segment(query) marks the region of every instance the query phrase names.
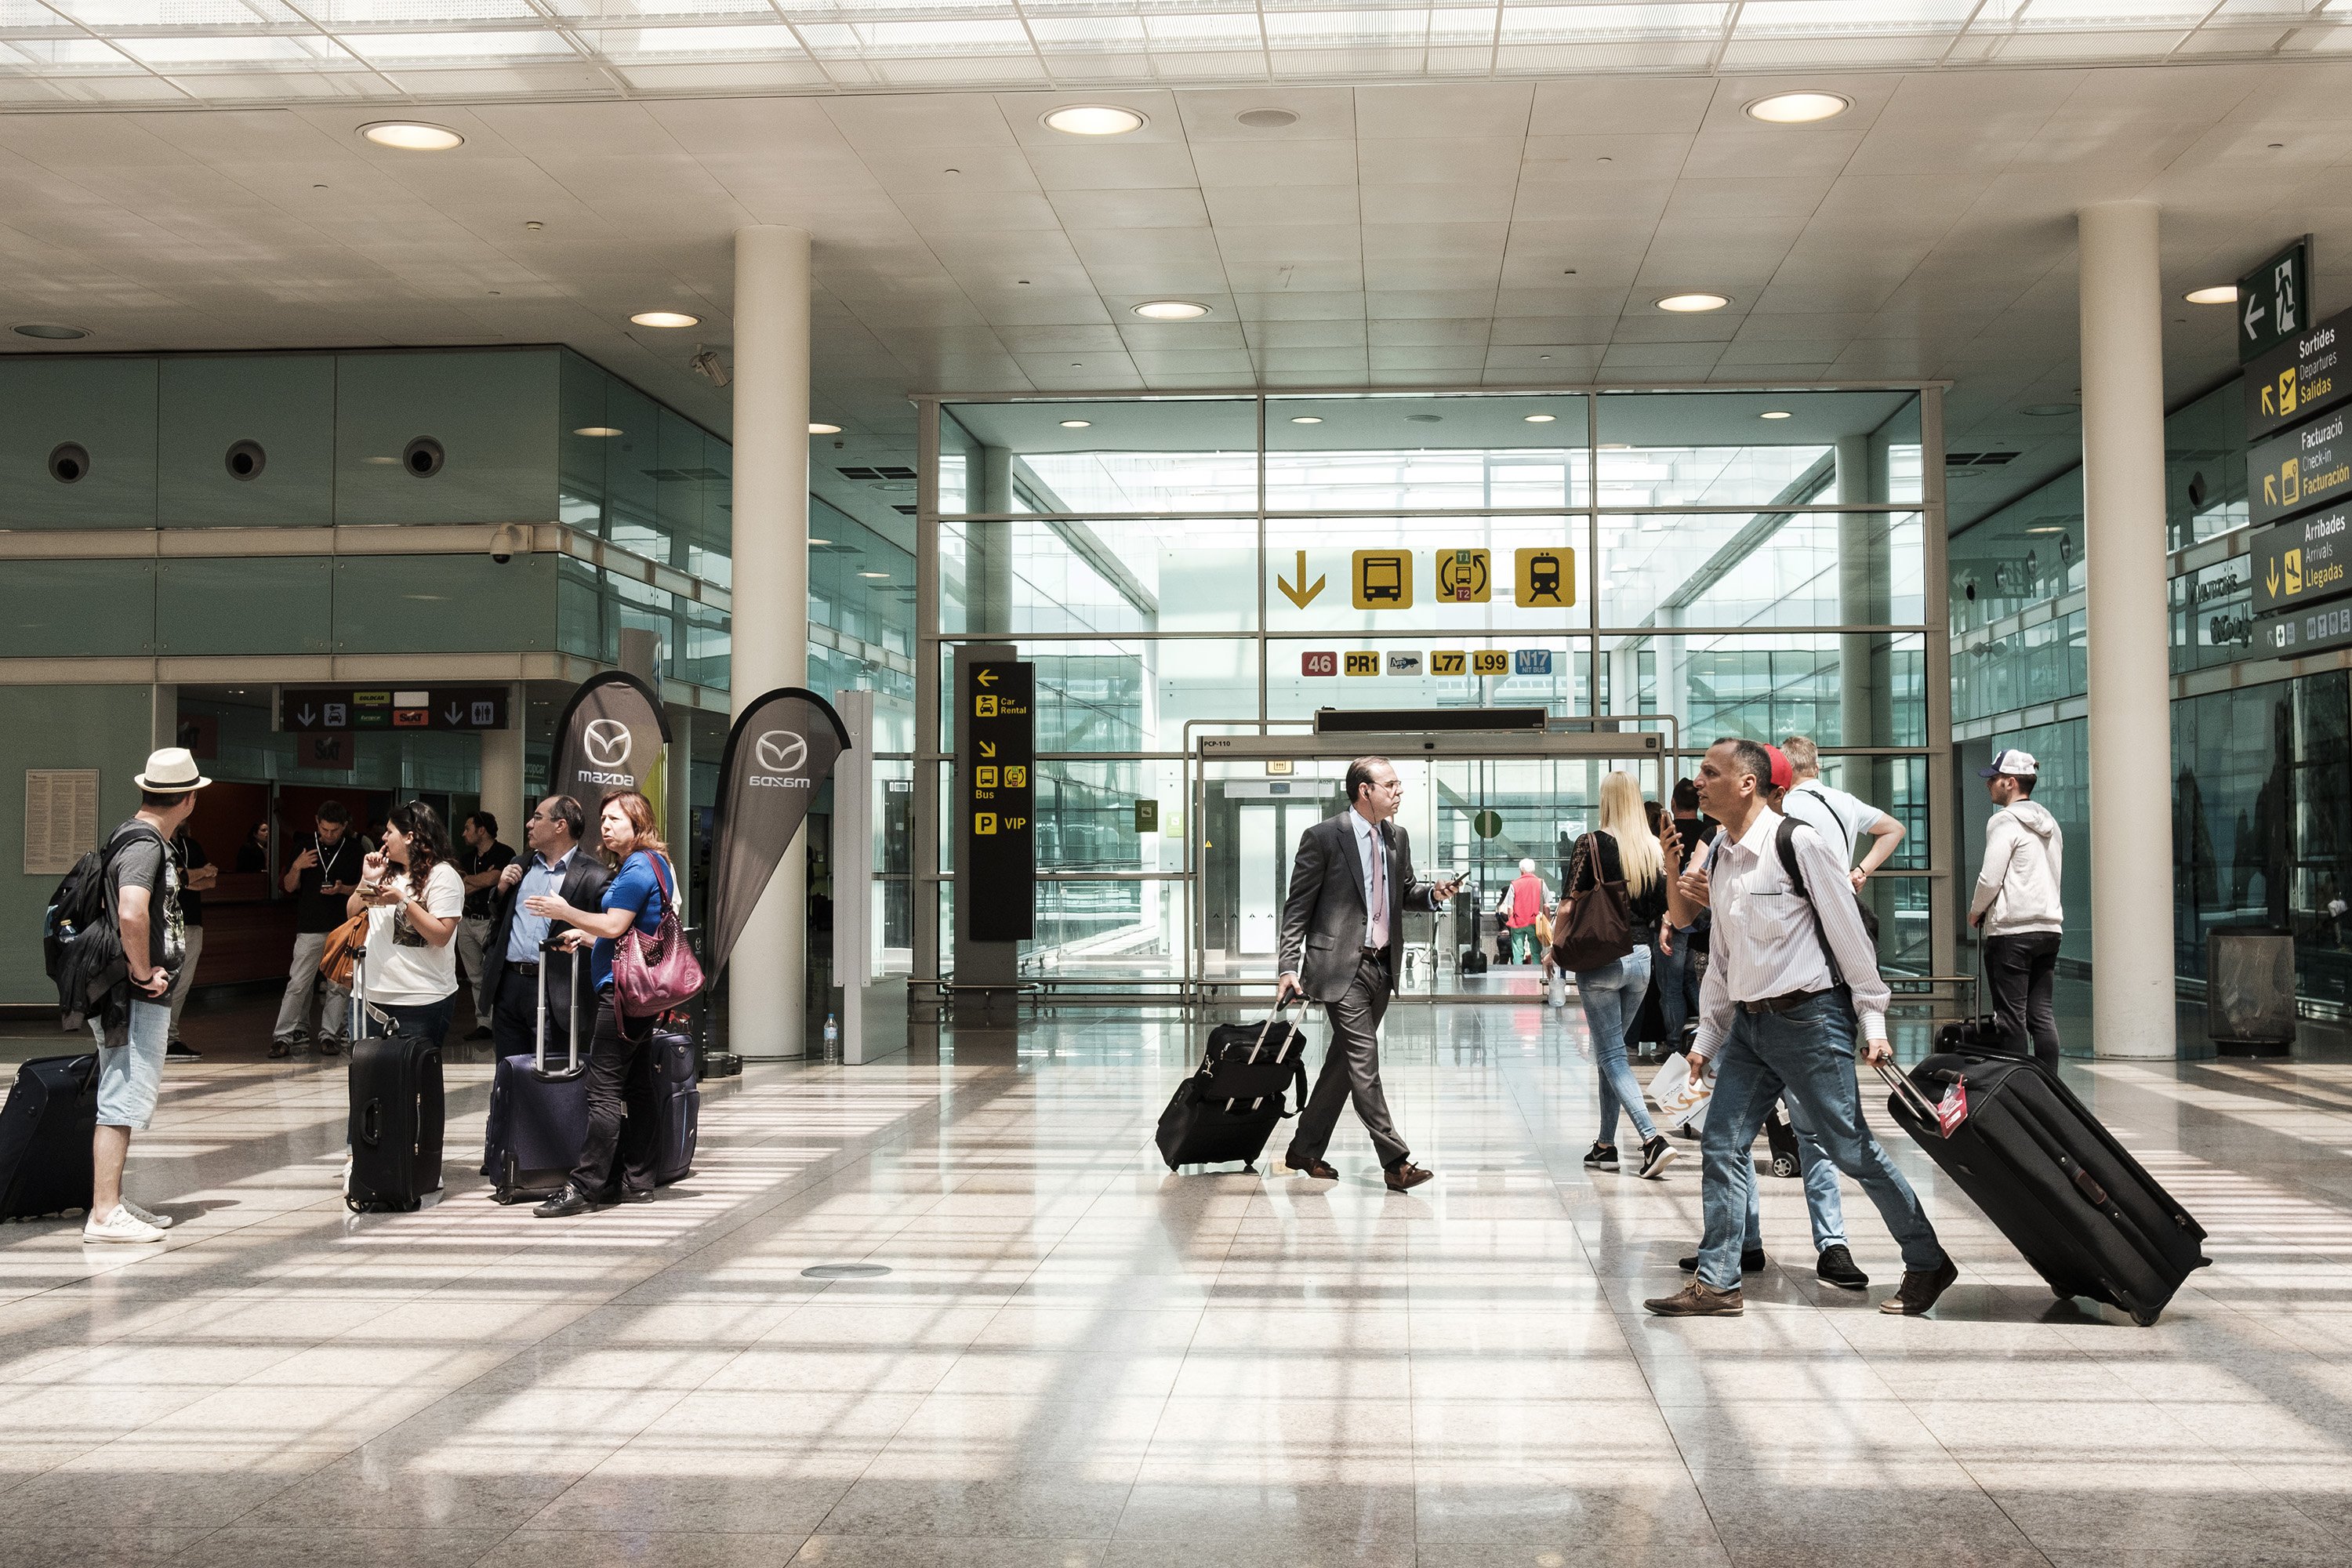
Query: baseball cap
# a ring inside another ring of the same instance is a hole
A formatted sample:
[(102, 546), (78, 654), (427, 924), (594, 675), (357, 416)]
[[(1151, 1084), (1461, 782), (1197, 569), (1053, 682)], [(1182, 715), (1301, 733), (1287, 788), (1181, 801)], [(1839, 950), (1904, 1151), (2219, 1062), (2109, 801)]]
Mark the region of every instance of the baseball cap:
[(2002, 775), (2033, 778), (2038, 776), (2038, 763), (2031, 753), (2016, 749), (2004, 749), (1996, 753), (1990, 765), (1979, 770), (1979, 777), (1989, 780)]
[(1793, 766), (1787, 755), (1776, 745), (1767, 744), (1764, 748), (1770, 759), (1771, 778), (1770, 784), (1772, 788), (1784, 790), (1791, 787), (1794, 782)]

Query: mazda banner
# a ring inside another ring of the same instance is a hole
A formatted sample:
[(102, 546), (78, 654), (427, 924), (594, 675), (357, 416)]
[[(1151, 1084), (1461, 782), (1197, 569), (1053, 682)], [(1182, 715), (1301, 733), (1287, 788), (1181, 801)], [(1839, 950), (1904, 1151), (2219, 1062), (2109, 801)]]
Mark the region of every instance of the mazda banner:
[(598, 843), (598, 802), (610, 790), (635, 790), (646, 795), (654, 806), (656, 823), (666, 821), (664, 750), (670, 739), (667, 721), (655, 693), (637, 676), (609, 669), (589, 679), (574, 691), (555, 726), (547, 794), (569, 795), (581, 802), (589, 817), (590, 844)]
[(733, 725), (721, 763), (711, 865), (709, 966), (714, 975), (725, 963), (810, 809), (816, 790), (851, 740), (834, 707), (810, 690), (788, 687), (770, 690), (747, 707)]

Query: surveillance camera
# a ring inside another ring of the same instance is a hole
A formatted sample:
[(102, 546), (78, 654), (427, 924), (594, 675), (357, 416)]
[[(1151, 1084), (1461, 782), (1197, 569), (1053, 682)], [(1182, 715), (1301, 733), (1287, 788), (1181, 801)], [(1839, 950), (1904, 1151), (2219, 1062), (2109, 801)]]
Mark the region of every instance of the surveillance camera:
[(501, 565), (508, 563), (515, 554), (528, 552), (530, 546), (529, 536), (520, 529), (513, 525), (503, 525), (495, 531), (490, 542), (488, 553), (493, 563)]
[(688, 362), (688, 369), (705, 378), (716, 387), (726, 387), (732, 378), (716, 352), (707, 348), (701, 348)]

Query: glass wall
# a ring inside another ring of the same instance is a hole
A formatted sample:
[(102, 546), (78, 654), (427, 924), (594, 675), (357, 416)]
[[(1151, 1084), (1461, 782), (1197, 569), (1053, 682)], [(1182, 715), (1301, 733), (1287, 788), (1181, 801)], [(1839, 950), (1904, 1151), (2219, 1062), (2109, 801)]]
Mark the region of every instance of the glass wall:
[[(1183, 756), (1201, 732), (1310, 725), (1318, 710), (1542, 706), (1557, 719), (1673, 717), (1681, 741), (1809, 733), (1832, 753), (1830, 770), (1915, 826), (1898, 870), (1926, 877), (1928, 634), (1941, 637), (1942, 584), (1927, 584), (1920, 393), (1894, 387), (1837, 391), (1567, 392), (1018, 399), (938, 404), (921, 528), (936, 544), (937, 581), (919, 607), (924, 667), (943, 700), (957, 643), (1008, 641), (1039, 667), (1039, 937), (1023, 952), (1028, 973), (1173, 976), (1184, 961), (1191, 866), (1186, 828)], [(1927, 898), (1888, 886), (1889, 952), (1925, 964)], [(953, 716), (941, 700), (925, 748), (953, 754)], [(938, 818), (945, 774), (930, 768), (922, 809)]]

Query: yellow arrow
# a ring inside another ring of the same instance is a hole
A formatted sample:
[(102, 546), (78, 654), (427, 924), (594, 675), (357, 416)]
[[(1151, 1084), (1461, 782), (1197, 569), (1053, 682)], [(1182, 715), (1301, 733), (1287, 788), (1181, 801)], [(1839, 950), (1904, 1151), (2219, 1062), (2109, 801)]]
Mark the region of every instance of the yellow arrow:
[(1319, 574), (1311, 586), (1297, 586), (1306, 583), (1307, 563), (1305, 552), (1299, 549), (1296, 555), (1296, 584), (1277, 575), (1277, 587), (1295, 606), (1303, 608), (1318, 595), (1326, 585), (1327, 578)]
[(996, 749), (993, 743), (983, 741), (978, 742), (980, 756), (984, 759), (993, 759), (997, 754)]
[(975, 675), (975, 683), (984, 688), (992, 686), (997, 678), (993, 668), (990, 667), (982, 667)]
[(2266, 585), (2272, 595), (2276, 596), (2279, 582), (2278, 562), (2274, 558), (2268, 563), (2266, 569)]

